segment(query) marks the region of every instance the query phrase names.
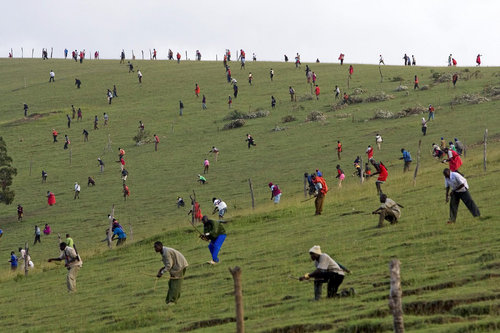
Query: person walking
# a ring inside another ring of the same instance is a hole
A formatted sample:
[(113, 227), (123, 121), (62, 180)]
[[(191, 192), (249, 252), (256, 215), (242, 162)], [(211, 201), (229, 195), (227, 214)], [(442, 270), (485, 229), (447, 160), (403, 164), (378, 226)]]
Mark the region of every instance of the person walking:
[(404, 207), (387, 197), (388, 196), (384, 194), (380, 194), (380, 202), (381, 204), (379, 208), (372, 212), (372, 214), (379, 214), (379, 222), (377, 226), (378, 228), (382, 228), (385, 220), (387, 220), (392, 225), (397, 223), (401, 215), (401, 210), (399, 209)]
[(77, 115), (77, 121), (83, 120), (82, 119), (82, 112), (81, 108), (78, 108)]
[(49, 83), (51, 82), (55, 82), (55, 74), (53, 70), (51, 69), (50, 73), (49, 74), (50, 78), (49, 76)]
[(99, 164), (101, 174), (104, 170), (104, 167), (105, 165), (101, 158), (98, 158), (97, 160)]
[(326, 195), (328, 191), (328, 188), (326, 182), (322, 177), (315, 174), (313, 174), (312, 177), (312, 181), (315, 187), (315, 198), (316, 196), (315, 203), (315, 215), (321, 215), (322, 213), (324, 201)]
[(25, 102), (23, 107), (24, 111), (24, 117), (27, 117), (28, 115), (28, 108), (29, 108), (27, 104)]
[(226, 238), (226, 232), (224, 228), (220, 222), (211, 220), (210, 220), (206, 215), (202, 217), (202, 221), (204, 228), (203, 234), (199, 236), (203, 240), (210, 242), (208, 246), (212, 259), (206, 263), (213, 265), (219, 263), (218, 255), (223, 244)]
[(374, 154), (374, 150), (372, 146), (370, 145), (369, 144), (365, 152), (367, 154), (367, 158), (368, 160), (372, 159)]
[(35, 240), (34, 238), (34, 242), (33, 246), (34, 245), (38, 242), (39, 243), (41, 243), (41, 238), (40, 240), (41, 232), (40, 228), (36, 225), (35, 224), (34, 230)]
[(353, 67), (351, 64), (349, 67), (348, 73), (349, 71), (349, 77), (351, 80), (353, 72)]
[(256, 146), (256, 145), (253, 138), (250, 134), (247, 133), (246, 135), (247, 137), (245, 141), (249, 142), (248, 143), (248, 148), (249, 150), (251, 146)]
[(384, 60), (382, 55), (380, 53), (379, 58), (379, 65), (385, 65)]
[(338, 186), (340, 188), (342, 187), (342, 183), (345, 178), (345, 175), (343, 171), (340, 166), (341, 165), (337, 165), (336, 167), (337, 171), (337, 176), (335, 177), (339, 179)]
[(199, 97), (200, 92), (200, 88), (198, 84), (196, 82), (195, 84), (195, 90), (194, 90), (196, 98), (197, 97)]
[(292, 102), (296, 102), (296, 96), (294, 88), (291, 87), (293, 86), (289, 86), (289, 92), (291, 99)]
[(340, 89), (337, 84), (335, 87), (334, 93), (335, 91), (335, 99), (338, 99), (340, 94)]
[(421, 124), (421, 129), (423, 136), (425, 136), (427, 131), (427, 122), (424, 117), (422, 117)]
[(42, 183), (46, 183), (47, 177), (48, 175), (46, 171), (44, 170), (43, 169), (41, 174), (42, 176)]
[(183, 254), (175, 249), (166, 247), (159, 240), (154, 243), (154, 251), (161, 254), (164, 266), (158, 271), (157, 278), (161, 278), (167, 271), (170, 275), (167, 295), (165, 301), (167, 305), (174, 305), (181, 296), (181, 292), (182, 282), (184, 278), (188, 263)]
[(21, 222), (23, 218), (24, 210), (22, 205), (20, 204), (18, 204), (17, 209), (17, 213), (18, 219), (17, 217), (18, 222)]
[(411, 156), (409, 152), (403, 148), (401, 150), (402, 156), (400, 159), (400, 160), (404, 160), (404, 167), (403, 172), (409, 171), (412, 160)]
[(123, 184), (123, 194), (124, 200), (125, 202), (130, 195), (130, 192), (129, 187), (125, 184)]
[[(337, 293), (339, 287), (342, 283), (344, 279), (345, 273), (351, 273), (347, 268), (336, 262), (327, 254), (322, 252), (319, 245), (314, 245), (309, 251), (310, 258), (313, 261), (316, 268), (313, 272), (307, 273), (299, 278), (299, 281), (309, 280), (310, 278), (314, 278), (314, 300), (317, 301), (321, 299), (322, 289), (323, 284), (327, 282), (327, 298), (331, 298), (340, 296)], [(352, 288), (352, 293), (355, 293)]]
[(315, 89), (314, 91), (316, 98), (316, 100), (319, 100), (320, 91), (320, 87), (317, 85), (315, 85)]
[(415, 75), (414, 78), (414, 90), (418, 88), (419, 89), (420, 89), (419, 84), (419, 80), (417, 75)]
[(275, 109), (276, 105), (276, 100), (274, 96), (271, 96), (271, 105), (272, 109)]
[(179, 100), (179, 116), (182, 116), (183, 114), (184, 105), (182, 101), (183, 100)]
[(205, 110), (207, 109), (206, 98), (206, 97), (204, 94), (202, 97), (202, 109)]
[(336, 147), (337, 152), (338, 160), (341, 160), (342, 147), (342, 143), (339, 141), (337, 141), (337, 149)]
[(88, 138), (89, 132), (85, 129), (84, 128), (82, 134), (84, 137), (84, 142), (88, 142)]
[(56, 202), (56, 199), (54, 193), (53, 193), (49, 191), (47, 191), (47, 201), (49, 206), (53, 206)]
[[(459, 172), (454, 172), (447, 168), (443, 169), (443, 174), (445, 178), (446, 196), (446, 203), (450, 202), (450, 216), (447, 224), (456, 223), (457, 214), (460, 201), (461, 199), (463, 202), (474, 217), (479, 217), (480, 213), (479, 209), (473, 200), (469, 192), (469, 186), (467, 180)], [(451, 189), (451, 195), (449, 194)]]
[(448, 157), (441, 162), (444, 163), (448, 163), (449, 165), (449, 169), (453, 172), (458, 172), (458, 170), (462, 164), (463, 163), (459, 154), (455, 151), (449, 148), (444, 148), (443, 151), (447, 156)]
[(269, 74), (270, 72), (270, 79), (272, 83), (274, 76), (275, 73), (273, 69), (271, 67)]
[(381, 149), (381, 145), (383, 141), (383, 140), (380, 134), (378, 132), (375, 137), (376, 144), (378, 148), (379, 152)]
[(116, 97), (118, 97), (117, 93), (117, 89), (116, 85), (113, 85), (113, 89), (112, 94), (113, 92), (113, 98)]
[(79, 196), (81, 188), (79, 184), (76, 182), (75, 181), (74, 190), (74, 200), (78, 198), (79, 200)]
[(71, 118), (68, 114), (66, 115), (67, 119), (67, 124), (68, 130), (71, 126)]
[(68, 135), (65, 135), (65, 142), (63, 148), (64, 149), (68, 149), (70, 142), (69, 137), (68, 139)]
[(59, 141), (57, 141), (58, 132), (54, 129), (52, 129), (53, 141), (54, 143)]
[(160, 142), (160, 141), (159, 137), (155, 134), (154, 135), (155, 151), (158, 151), (158, 145)]
[(434, 106), (431, 104), (429, 104), (428, 110), (429, 114), (428, 119), (427, 121), (434, 120), (435, 110)]
[(16, 256), (14, 251), (11, 251), (11, 254), (9, 262), (10, 262), (11, 269), (12, 271), (16, 271), (18, 267), (18, 260), (17, 256)]
[(253, 74), (250, 72), (249, 71), (248, 79), (249, 85), (252, 85), (253, 78)]
[(208, 159), (205, 159), (203, 163), (204, 169), (203, 173), (205, 174), (208, 173), (209, 169), (209, 167), (210, 163)]
[(137, 70), (137, 74), (139, 83), (141, 84), (142, 82), (142, 78), (143, 76), (140, 70)]
[(78, 254), (75, 249), (69, 246), (64, 242), (59, 243), (59, 248), (62, 254), (58, 257), (48, 259), (48, 262), (65, 260), (65, 266), (68, 270), (67, 277), (67, 284), (68, 292), (76, 292), (76, 281), (77, 275), (79, 271), (82, 266), (83, 262)]
[(280, 200), (282, 193), (278, 185), (271, 182), (268, 185), (271, 191), (271, 200), (273, 200), (275, 204), (277, 204), (281, 201)]

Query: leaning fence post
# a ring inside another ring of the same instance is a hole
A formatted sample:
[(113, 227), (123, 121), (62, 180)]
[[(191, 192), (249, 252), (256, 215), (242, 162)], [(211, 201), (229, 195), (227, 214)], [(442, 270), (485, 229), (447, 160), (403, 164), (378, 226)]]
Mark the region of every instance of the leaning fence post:
[(251, 197), (252, 205), (252, 209), (256, 208), (255, 207), (254, 195), (253, 191), (253, 187), (251, 179), (249, 178), (248, 180), (249, 184)]
[(243, 300), (241, 282), (241, 270), (239, 266), (234, 267), (234, 269), (228, 268), (233, 277), (234, 283), (234, 291), (236, 307), (236, 333), (244, 333), (244, 321)]
[(28, 274), (29, 260), (28, 258), (29, 256), (29, 251), (28, 242), (26, 242), (25, 245), (25, 256), (24, 260), (25, 264), (25, 275), (27, 278)]
[(414, 173), (413, 180), (413, 186), (417, 185), (416, 184), (416, 179), (419, 166), (420, 160), (421, 144), (421, 140), (419, 140), (417, 155), (417, 162)]
[(109, 221), (110, 223), (107, 235), (107, 243), (109, 248), (111, 249), (112, 247), (112, 224), (114, 216), (114, 205), (113, 203), (111, 213), (109, 217)]
[(401, 297), (402, 297), (401, 285), (400, 276), (400, 261), (396, 259), (391, 260), (389, 267), (390, 269), (390, 288), (389, 303), (389, 307), (393, 315), (393, 328), (395, 333), (404, 333), (404, 327), (402, 305)]
[(487, 145), (488, 129), (485, 129), (484, 138), (484, 144), (483, 161), (483, 168), (485, 172), (486, 170), (487, 152)]
[(304, 197), (307, 198), (307, 189), (306, 184), (307, 186), (307, 181), (306, 177), (304, 177), (303, 184)]

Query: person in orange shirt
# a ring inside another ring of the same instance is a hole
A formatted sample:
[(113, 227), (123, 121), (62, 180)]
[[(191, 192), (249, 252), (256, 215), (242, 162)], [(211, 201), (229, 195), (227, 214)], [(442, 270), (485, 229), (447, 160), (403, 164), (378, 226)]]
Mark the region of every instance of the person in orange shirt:
[(353, 73), (353, 67), (354, 66), (350, 65), (349, 70), (349, 78), (351, 78)]
[(315, 206), (316, 210), (315, 215), (321, 215), (322, 213), (324, 200), (327, 192), (328, 192), (328, 188), (326, 183), (323, 177), (318, 176), (314, 174), (312, 176), (312, 181), (314, 184), (316, 189), (316, 193)]
[(195, 87), (195, 93), (196, 97), (199, 97), (200, 92), (200, 88), (198, 84), (196, 82)]
[(418, 77), (419, 76), (415, 75), (414, 80), (414, 90), (418, 88), (419, 89), (420, 89), (419, 86), (419, 82)]
[(337, 141), (337, 155), (339, 160), (341, 160), (342, 144), (340, 141)]
[(125, 184), (123, 184), (123, 191), (124, 201), (126, 201), (127, 197), (130, 196), (130, 192), (129, 187)]
[(54, 128), (52, 131), (53, 139), (53, 141), (54, 143), (58, 141), (57, 140), (58, 133)]
[(319, 100), (320, 90), (320, 88), (317, 84), (315, 87), (315, 91), (316, 99)]

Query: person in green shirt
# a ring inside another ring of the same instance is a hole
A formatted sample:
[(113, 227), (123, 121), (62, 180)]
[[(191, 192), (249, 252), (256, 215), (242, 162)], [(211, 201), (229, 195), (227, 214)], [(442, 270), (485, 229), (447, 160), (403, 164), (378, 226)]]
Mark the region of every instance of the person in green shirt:
[(74, 242), (72, 238), (71, 239), (70, 234), (66, 234), (66, 239), (65, 243), (68, 244), (66, 245), (73, 248), (74, 246)]
[(200, 182), (200, 184), (205, 184), (206, 182), (206, 178), (203, 176), (199, 174), (198, 175), (198, 182)]
[(218, 254), (219, 254), (222, 245), (226, 238), (226, 233), (224, 228), (221, 223), (222, 222), (210, 220), (206, 215), (202, 217), (202, 221), (204, 228), (203, 235), (200, 235), (200, 238), (206, 241), (210, 241), (208, 247), (212, 256), (212, 260), (208, 261), (209, 264), (213, 265), (219, 262)]

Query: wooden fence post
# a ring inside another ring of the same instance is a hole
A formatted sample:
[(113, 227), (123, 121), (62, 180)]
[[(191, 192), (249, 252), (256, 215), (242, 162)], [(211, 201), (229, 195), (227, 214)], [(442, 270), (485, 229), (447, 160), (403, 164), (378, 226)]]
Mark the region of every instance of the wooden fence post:
[(254, 195), (253, 191), (253, 187), (251, 179), (249, 178), (248, 180), (249, 184), (251, 197), (252, 205), (252, 209), (256, 208), (255, 207)]
[(29, 255), (29, 251), (28, 242), (25, 242), (25, 256), (24, 260), (25, 264), (25, 276), (27, 277), (28, 275), (29, 259), (28, 260)]
[(304, 197), (307, 198), (307, 180), (305, 176), (304, 177), (303, 185)]
[(112, 247), (112, 224), (114, 216), (114, 205), (113, 203), (111, 213), (109, 217), (109, 227), (107, 235), (107, 243), (109, 248), (111, 249)]
[(419, 140), (417, 155), (417, 162), (414, 173), (413, 180), (413, 186), (417, 185), (416, 184), (416, 179), (419, 166), (420, 162), (421, 143), (421, 140)]
[(32, 58), (34, 58), (34, 48), (32, 48)]
[(486, 170), (487, 152), (487, 145), (488, 129), (485, 129), (484, 138), (484, 144), (483, 161), (483, 168), (485, 172)]
[(233, 277), (234, 283), (234, 291), (236, 307), (236, 333), (244, 333), (244, 321), (243, 300), (241, 282), (241, 270), (239, 266), (234, 267), (234, 269), (228, 268)]
[(401, 287), (400, 274), (400, 261), (396, 259), (391, 260), (389, 267), (390, 269), (390, 288), (389, 303), (389, 307), (393, 315), (393, 328), (395, 333), (404, 333), (404, 327), (402, 305), (401, 299), (402, 295)]
[(132, 242), (133, 240), (133, 231), (131, 223), (129, 226), (130, 228), (130, 238)]
[(379, 64), (380, 81), (381, 84), (383, 81), (383, 77), (381, 69), (381, 67)]
[(69, 152), (69, 165), (73, 164), (72, 163), (72, 149), (70, 149)]
[(360, 158), (360, 183), (363, 184), (364, 180), (364, 166), (362, 158)]
[(23, 46), (22, 48), (21, 46), (22, 58), (24, 58)]

